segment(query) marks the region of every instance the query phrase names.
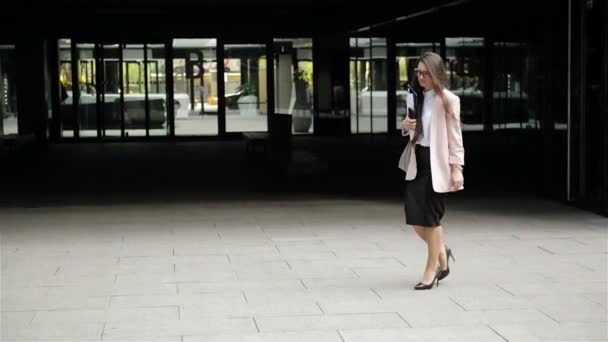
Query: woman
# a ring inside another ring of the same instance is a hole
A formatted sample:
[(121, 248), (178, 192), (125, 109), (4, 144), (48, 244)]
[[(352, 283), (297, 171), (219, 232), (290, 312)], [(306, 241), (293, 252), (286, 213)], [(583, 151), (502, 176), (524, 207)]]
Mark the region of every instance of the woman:
[(406, 172), (405, 193), (405, 206), (406, 224), (413, 225), (418, 235), (427, 243), (428, 253), (426, 268), (420, 282), (415, 286), (416, 290), (431, 289), (435, 283), (449, 275), (449, 258), (454, 259), (449, 248), (443, 242), (443, 231), (441, 223), (445, 208), (444, 202), (446, 193), (463, 189), (463, 178), (464, 152), (460, 119), (460, 99), (445, 88), (447, 77), (443, 60), (438, 54), (428, 52), (418, 60), (416, 72), (418, 83), (415, 87), (416, 101), (411, 101), (414, 96), (408, 96), (408, 114), (401, 124), (403, 136), (410, 135), (410, 140), (403, 153), (399, 162), (399, 167)]

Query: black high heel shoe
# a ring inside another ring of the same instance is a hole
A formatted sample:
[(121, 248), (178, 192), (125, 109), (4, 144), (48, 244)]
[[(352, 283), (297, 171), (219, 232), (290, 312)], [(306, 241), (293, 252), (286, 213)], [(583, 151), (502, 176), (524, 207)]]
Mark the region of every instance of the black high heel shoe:
[(454, 257), (451, 249), (446, 245), (445, 246), (446, 254), (446, 258), (447, 266), (446, 270), (439, 270), (437, 277), (439, 281), (440, 280), (441, 280), (448, 276), (450, 272), (449, 263), (450, 256), (455, 263), (455, 259)]
[(434, 284), (436, 283), (438, 287), (439, 284), (438, 273), (437, 271), (435, 275), (435, 276), (431, 282), (430, 284), (425, 284), (421, 282), (420, 282), (413, 288), (416, 290), (427, 290), (432, 289)]

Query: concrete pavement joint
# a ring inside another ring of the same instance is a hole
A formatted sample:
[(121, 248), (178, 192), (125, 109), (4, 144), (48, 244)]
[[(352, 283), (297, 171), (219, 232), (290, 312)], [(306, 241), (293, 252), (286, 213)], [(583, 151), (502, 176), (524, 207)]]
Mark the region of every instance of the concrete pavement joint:
[(539, 309), (538, 311), (541, 312), (541, 313), (555, 322), (559, 324), (561, 324), (561, 322), (543, 311)]
[(448, 297), (451, 301), (461, 308), (465, 311), (467, 311), (465, 307), (458, 303), (457, 301), (450, 297)]
[(382, 296), (373, 288), (371, 288), (371, 291), (379, 297), (379, 299), (383, 300)]
[(546, 249), (541, 246), (536, 246), (540, 249), (551, 255), (555, 255), (555, 253)]
[(256, 317), (252, 317), (254, 323), (257, 331), (259, 333), (261, 332), (257, 322), (255, 318)]
[(339, 330), (336, 330), (338, 334), (338, 335), (340, 338), (342, 342), (346, 342), (344, 338), (341, 334)]
[(492, 330), (495, 334), (502, 338), (504, 341), (508, 342), (510, 341), (506, 338), (492, 327), (489, 325), (487, 325), (488, 328)]
[(507, 293), (511, 295), (511, 296), (515, 296), (516, 295), (502, 287), (497, 284), (496, 287), (497, 287)]
[(400, 318), (407, 324), (409, 328), (413, 328), (413, 326), (398, 312), (395, 313), (400, 317), (398, 318)]

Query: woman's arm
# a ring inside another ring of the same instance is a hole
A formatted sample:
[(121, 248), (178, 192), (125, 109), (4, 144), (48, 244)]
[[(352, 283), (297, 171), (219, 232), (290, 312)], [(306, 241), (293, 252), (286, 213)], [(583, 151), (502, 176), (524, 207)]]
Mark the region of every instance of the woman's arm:
[(464, 151), (460, 115), (460, 98), (456, 95), (452, 101), (451, 108), (452, 113), (448, 114), (446, 119), (448, 139), (449, 157), (449, 163), (452, 165), (464, 166)]
[(463, 189), (464, 179), (462, 171), (462, 167), (464, 164), (464, 152), (460, 116), (460, 99), (456, 95), (452, 101), (451, 108), (452, 113), (447, 114), (446, 122), (448, 138), (449, 160), (451, 168), (451, 183), (452, 191), (457, 191)]

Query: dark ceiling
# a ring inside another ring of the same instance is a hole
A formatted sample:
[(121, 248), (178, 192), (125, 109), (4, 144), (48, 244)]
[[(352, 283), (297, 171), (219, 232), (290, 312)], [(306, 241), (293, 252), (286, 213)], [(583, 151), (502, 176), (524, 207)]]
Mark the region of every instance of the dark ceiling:
[[(530, 32), (531, 19), (548, 0), (513, 0), (509, 1), (471, 0), (429, 0), (423, 1), (401, 0), (232, 0), (64, 0), (50, 1), (43, 5), (33, 5), (25, 1), (9, 1), (2, 11), (8, 20), (0, 21), (4, 38), (17, 35), (51, 37), (87, 37), (151, 38), (221, 36), (227, 39), (262, 39), (269, 36), (298, 36), (350, 31), (402, 17), (456, 3), (457, 6), (441, 9), (422, 17), (385, 25), (376, 29), (376, 34), (397, 34), (414, 31), (420, 35), (455, 32), (476, 32), (494, 30), (501, 32)], [(9, 22), (10, 18), (20, 18), (18, 30), (14, 30), (14, 24)]]

